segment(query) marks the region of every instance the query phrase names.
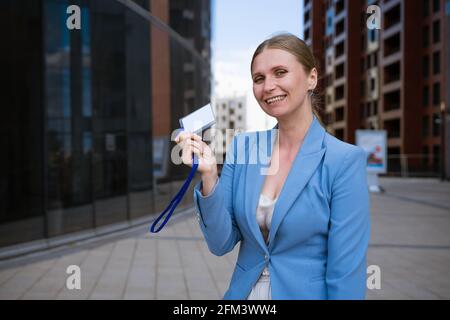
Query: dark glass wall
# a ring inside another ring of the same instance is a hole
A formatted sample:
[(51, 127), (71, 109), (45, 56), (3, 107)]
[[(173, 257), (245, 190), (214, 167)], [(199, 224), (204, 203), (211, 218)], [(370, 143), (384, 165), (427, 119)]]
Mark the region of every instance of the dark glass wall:
[[(167, 48), (155, 56), (151, 47), (161, 45), (152, 41), (152, 22), (149, 18), (150, 2), (145, 0), (134, 1), (135, 6), (124, 5), (118, 1), (90, 0), (9, 0), (0, 2), (0, 25), (3, 42), (0, 57), (5, 92), (2, 96), (4, 104), (0, 112), (0, 175), (0, 247), (124, 222), (158, 213), (177, 190), (188, 171), (188, 167), (172, 165), (170, 158), (171, 148), (170, 133), (178, 127), (178, 118), (207, 102), (209, 98), (209, 82), (198, 80), (196, 75), (209, 74), (209, 61), (199, 59), (199, 54), (187, 48), (169, 29), (158, 28), (167, 38)], [(81, 30), (68, 30), (66, 23), (68, 16), (67, 7), (74, 4), (81, 8)], [(153, 81), (159, 81), (159, 75), (152, 73), (154, 66), (164, 59), (170, 60), (165, 73), (170, 74), (170, 81), (166, 87), (155, 86)], [(161, 130), (166, 134), (154, 136), (152, 126), (163, 114), (170, 119)], [(161, 166), (178, 170), (168, 170), (156, 180), (154, 174)], [(170, 101), (169, 105), (153, 106), (154, 96), (158, 96), (160, 101)], [(192, 197), (186, 196), (180, 207), (192, 205)], [(159, 148), (160, 141), (166, 141), (166, 147)]]
[(42, 238), (45, 234), (44, 173), (44, 131), (43, 78), (43, 54), (42, 21), (41, 6), (39, 1), (0, 1), (0, 54), (1, 78), (0, 143), (0, 245)]
[(82, 6), (81, 30), (69, 30), (66, 25), (68, 1), (43, 1), (44, 74), (45, 132), (46, 175), (48, 236), (52, 236), (93, 227), (94, 212), (92, 202), (92, 172), (91, 167), (93, 146), (92, 123), (92, 111), (90, 51), (90, 17), (88, 8)]

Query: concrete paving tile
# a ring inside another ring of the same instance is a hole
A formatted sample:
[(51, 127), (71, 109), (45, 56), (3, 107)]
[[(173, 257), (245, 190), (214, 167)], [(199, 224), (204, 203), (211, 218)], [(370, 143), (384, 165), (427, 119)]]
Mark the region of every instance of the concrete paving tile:
[[(76, 252), (62, 255), (53, 254), (41, 261), (33, 261), (0, 270), (0, 299), (217, 299), (221, 299), (228, 288), (239, 250), (239, 244), (229, 253), (221, 257), (214, 256), (208, 249), (194, 213), (188, 215), (176, 217), (159, 234), (151, 234), (147, 231), (100, 245), (92, 245)], [(444, 208), (450, 208), (450, 183), (441, 183), (436, 180), (380, 178), (381, 184), (389, 191), (384, 195), (371, 194), (371, 238), (366, 265), (378, 265), (381, 269), (381, 290), (367, 290), (366, 299), (450, 299), (450, 278), (448, 272), (450, 264), (450, 211)], [(69, 264), (80, 265), (82, 290), (68, 290), (64, 284), (68, 276), (65, 271)]]

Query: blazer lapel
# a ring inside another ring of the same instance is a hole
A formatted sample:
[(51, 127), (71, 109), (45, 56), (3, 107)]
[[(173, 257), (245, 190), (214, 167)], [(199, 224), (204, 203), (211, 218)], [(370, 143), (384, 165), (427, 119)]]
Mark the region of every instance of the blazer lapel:
[(295, 158), (278, 198), (275, 204), (269, 236), (269, 251), (271, 250), (276, 233), (284, 218), (308, 182), (320, 163), (326, 150), (322, 143), (325, 135), (325, 130), (321, 125), (315, 116), (308, 130), (303, 143)]

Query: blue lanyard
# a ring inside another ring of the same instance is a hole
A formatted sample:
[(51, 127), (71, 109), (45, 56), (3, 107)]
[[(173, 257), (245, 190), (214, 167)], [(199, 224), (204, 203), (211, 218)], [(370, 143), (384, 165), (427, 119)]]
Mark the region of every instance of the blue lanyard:
[[(197, 170), (198, 166), (198, 159), (194, 154), (192, 155), (193, 161), (193, 165), (191, 169), (188, 177), (179, 191), (172, 200), (168, 206), (159, 216), (152, 224), (150, 228), (150, 232), (154, 233), (158, 233), (166, 224), (170, 218), (173, 212), (179, 203), (183, 198)], [(158, 229), (155, 230), (155, 227), (167, 212), (168, 212), (167, 216), (161, 224)]]

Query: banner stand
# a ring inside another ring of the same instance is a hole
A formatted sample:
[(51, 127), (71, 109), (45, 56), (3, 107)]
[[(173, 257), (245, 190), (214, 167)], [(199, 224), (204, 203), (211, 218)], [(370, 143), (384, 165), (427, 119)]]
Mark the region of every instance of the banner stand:
[(387, 171), (387, 135), (386, 130), (364, 130), (358, 129), (356, 132), (356, 145), (360, 146), (366, 153), (367, 157), (367, 178), (368, 188), (371, 193), (381, 193), (385, 191), (379, 184), (379, 174), (385, 174)]
[(384, 190), (379, 184), (378, 173), (374, 172), (368, 172), (367, 175), (367, 180), (369, 188), (369, 191), (373, 193), (380, 193), (384, 192)]

